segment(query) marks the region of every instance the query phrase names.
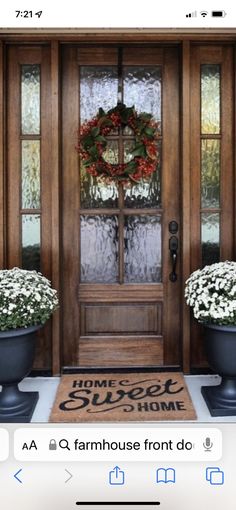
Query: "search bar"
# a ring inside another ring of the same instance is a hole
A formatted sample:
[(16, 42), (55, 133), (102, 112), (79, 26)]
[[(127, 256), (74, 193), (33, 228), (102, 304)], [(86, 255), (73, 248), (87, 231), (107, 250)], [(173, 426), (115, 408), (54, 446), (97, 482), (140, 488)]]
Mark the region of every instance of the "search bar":
[(97, 462), (114, 460), (119, 461), (172, 461), (215, 461), (220, 459), (222, 455), (222, 432), (216, 428), (151, 428), (53, 428), (22, 428), (15, 431), (14, 438), (14, 454), (16, 459), (20, 461), (50, 461), (54, 462), (63, 461)]

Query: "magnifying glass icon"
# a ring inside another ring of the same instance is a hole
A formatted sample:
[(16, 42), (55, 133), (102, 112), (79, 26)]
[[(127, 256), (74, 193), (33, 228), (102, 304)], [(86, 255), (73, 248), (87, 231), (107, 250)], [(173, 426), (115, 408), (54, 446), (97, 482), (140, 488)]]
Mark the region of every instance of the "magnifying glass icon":
[(65, 439), (61, 439), (59, 442), (59, 444), (60, 448), (64, 449), (68, 449), (70, 451), (69, 445), (69, 441)]

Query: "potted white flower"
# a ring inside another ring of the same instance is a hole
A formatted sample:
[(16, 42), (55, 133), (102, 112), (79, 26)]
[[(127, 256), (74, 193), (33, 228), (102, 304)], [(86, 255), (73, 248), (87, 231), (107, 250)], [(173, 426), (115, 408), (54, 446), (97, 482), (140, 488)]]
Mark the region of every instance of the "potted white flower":
[(202, 387), (202, 393), (212, 416), (221, 416), (236, 415), (236, 262), (229, 261), (212, 264), (192, 273), (186, 282), (185, 293), (186, 302), (192, 308), (195, 319), (204, 325), (206, 334), (205, 338), (206, 352), (209, 364), (222, 378), (221, 384), (216, 386)]
[(38, 392), (23, 392), (19, 390), (18, 384), (30, 371), (33, 364), (36, 341), (36, 333), (49, 318), (58, 305), (57, 291), (51, 288), (50, 282), (43, 276), (35, 271), (30, 271), (17, 268), (0, 271), (0, 384), (2, 388), (0, 395), (0, 422), (25, 422), (30, 421), (39, 396)]

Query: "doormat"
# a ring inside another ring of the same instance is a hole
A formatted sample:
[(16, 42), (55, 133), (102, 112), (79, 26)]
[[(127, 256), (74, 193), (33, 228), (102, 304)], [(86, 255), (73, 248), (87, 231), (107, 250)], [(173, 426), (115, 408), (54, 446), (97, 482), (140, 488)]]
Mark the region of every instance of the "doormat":
[(52, 422), (133, 422), (169, 420), (196, 420), (196, 414), (182, 374), (174, 372), (168, 373), (103, 373), (64, 375), (61, 379), (49, 421)]

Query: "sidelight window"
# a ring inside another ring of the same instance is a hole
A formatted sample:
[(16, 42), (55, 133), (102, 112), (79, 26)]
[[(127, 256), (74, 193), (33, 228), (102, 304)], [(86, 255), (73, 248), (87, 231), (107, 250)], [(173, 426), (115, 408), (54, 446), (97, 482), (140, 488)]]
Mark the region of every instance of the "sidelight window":
[(221, 71), (221, 66), (217, 64), (205, 64), (201, 66), (201, 235), (202, 257), (202, 266), (220, 261), (220, 163), (221, 141), (221, 93), (220, 89)]
[(20, 212), (21, 216), (22, 242), (22, 267), (26, 269), (33, 269), (40, 270), (40, 243), (41, 237), (40, 233), (41, 211), (40, 166), (40, 65), (22, 65), (21, 68), (21, 162), (21, 208)]

